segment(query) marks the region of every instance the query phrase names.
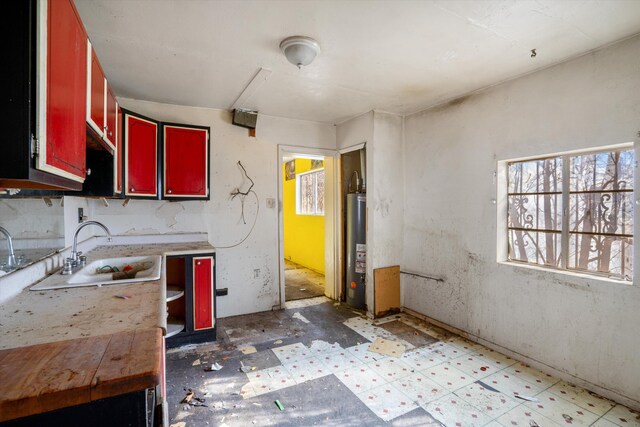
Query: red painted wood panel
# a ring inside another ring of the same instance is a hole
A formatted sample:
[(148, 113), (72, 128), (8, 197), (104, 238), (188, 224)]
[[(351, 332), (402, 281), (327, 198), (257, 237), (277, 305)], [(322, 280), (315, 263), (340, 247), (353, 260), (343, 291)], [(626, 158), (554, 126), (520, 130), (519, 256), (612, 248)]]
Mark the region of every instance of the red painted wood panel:
[(46, 163), (52, 166), (82, 178), (85, 176), (86, 156), (86, 125), (85, 121), (86, 93), (87, 36), (72, 0), (49, 0), (47, 16), (47, 110)]
[(126, 115), (126, 139), (125, 143), (126, 147), (126, 176), (127, 194), (138, 195), (149, 195), (153, 196), (157, 195), (157, 124), (137, 117)]
[(105, 76), (94, 49), (92, 51), (91, 77), (91, 93), (90, 116), (93, 121), (100, 131), (99, 133), (102, 137), (105, 123)]
[(106, 120), (105, 137), (111, 144), (115, 146), (116, 130), (116, 113), (117, 115), (116, 107), (117, 103), (112, 91), (110, 87), (107, 82), (106, 103)]
[(122, 138), (123, 130), (122, 132), (123, 121), (122, 112), (120, 107), (118, 105), (117, 109), (117, 113), (116, 117), (117, 121), (116, 127), (117, 131), (116, 133), (115, 144), (117, 148), (116, 153), (116, 165), (115, 169), (116, 173), (116, 187), (115, 189), (119, 194), (122, 190), (122, 159), (123, 153)]
[(194, 299), (193, 303), (194, 319), (194, 330), (213, 328), (213, 257), (193, 258), (193, 277)]
[(165, 166), (164, 170), (165, 196), (207, 196), (207, 190), (208, 132), (204, 129), (170, 126), (164, 126), (165, 136), (164, 140), (165, 154)]

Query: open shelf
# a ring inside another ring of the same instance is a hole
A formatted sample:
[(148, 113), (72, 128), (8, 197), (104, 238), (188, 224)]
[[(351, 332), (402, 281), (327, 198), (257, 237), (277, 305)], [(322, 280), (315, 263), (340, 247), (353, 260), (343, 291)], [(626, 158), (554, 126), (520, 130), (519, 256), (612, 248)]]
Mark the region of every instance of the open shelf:
[(183, 318), (179, 318), (171, 316), (167, 317), (167, 332), (165, 338), (169, 338), (181, 332), (185, 329), (185, 321)]
[(183, 287), (178, 286), (174, 285), (167, 285), (166, 296), (166, 301), (168, 302), (173, 301), (184, 296), (185, 292)]

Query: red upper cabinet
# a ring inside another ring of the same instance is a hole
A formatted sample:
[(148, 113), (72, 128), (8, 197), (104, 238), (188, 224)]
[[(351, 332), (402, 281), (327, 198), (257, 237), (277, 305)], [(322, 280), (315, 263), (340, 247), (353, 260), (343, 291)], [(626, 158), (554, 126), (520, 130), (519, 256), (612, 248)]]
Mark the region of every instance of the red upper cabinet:
[(158, 186), (158, 154), (157, 150), (158, 122), (126, 111), (124, 115), (124, 147), (125, 152), (124, 167), (124, 174), (125, 196), (130, 197), (159, 198)]
[(36, 124), (38, 143), (36, 168), (78, 182), (84, 182), (86, 161), (86, 128), (85, 119), (87, 68), (87, 35), (72, 0), (41, 0), (37, 2), (38, 23), (39, 29), (38, 33), (37, 66), (38, 71), (37, 118)]
[(194, 257), (193, 262), (193, 328), (195, 330), (209, 329), (215, 327), (214, 298), (214, 260), (212, 256)]
[(163, 124), (163, 150), (164, 154), (163, 175), (163, 199), (169, 199), (173, 198), (180, 199), (209, 199), (209, 128), (185, 125)]

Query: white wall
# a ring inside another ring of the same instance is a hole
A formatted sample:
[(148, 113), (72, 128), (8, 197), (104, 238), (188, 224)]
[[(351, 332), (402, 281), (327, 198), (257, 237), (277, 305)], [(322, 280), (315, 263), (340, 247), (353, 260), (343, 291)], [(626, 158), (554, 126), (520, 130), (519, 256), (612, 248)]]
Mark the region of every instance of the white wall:
[[(335, 149), (335, 126), (318, 123), (264, 116), (258, 116), (257, 138), (249, 138), (247, 129), (231, 125), (231, 114), (227, 111), (155, 103), (122, 98), (118, 100), (123, 107), (158, 120), (207, 126), (211, 127), (211, 201), (171, 202), (133, 200), (124, 208), (121, 201), (111, 199), (109, 207), (105, 207), (100, 200), (90, 200), (91, 218), (105, 223), (114, 234), (140, 234), (208, 232), (210, 243), (217, 248), (217, 287), (229, 287), (229, 295), (217, 298), (218, 318), (268, 310), (279, 303), (278, 217), (276, 209), (266, 208), (266, 198), (278, 198), (277, 178), (278, 170), (278, 144), (319, 148)], [(230, 192), (239, 187), (245, 192), (249, 185), (237, 164), (240, 160), (255, 183), (254, 190), (258, 198), (251, 195), (246, 198), (244, 209), (246, 224), (242, 222), (240, 197), (230, 200)], [(239, 243), (250, 231), (255, 219), (255, 227), (246, 241), (234, 248), (221, 248)], [(257, 268), (259, 277), (254, 277)]]
[[(610, 395), (640, 405), (640, 308), (640, 284), (637, 279), (633, 286), (496, 263), (496, 185), (494, 174), (499, 160), (601, 146), (638, 140), (640, 115), (640, 36), (605, 49), (450, 103), (405, 118), (405, 196), (403, 268), (444, 278), (444, 283), (403, 276), (402, 283), (405, 306), (561, 371), (576, 382), (593, 386)], [(634, 264), (638, 266), (640, 251), (636, 251)]]
[[(60, 198), (51, 199), (53, 206), (47, 206), (42, 198), (36, 199), (19, 199), (0, 199), (0, 225), (9, 231), (14, 239), (56, 239), (64, 237), (64, 212)], [(4, 239), (4, 235), (0, 235), (0, 240)], [(0, 242), (0, 246), (4, 247), (4, 243)]]
[(341, 124), (337, 126), (337, 148), (342, 149), (366, 142), (367, 231), (367, 245), (366, 302), (369, 313), (373, 313), (374, 280), (373, 270), (377, 268), (400, 265), (402, 258), (403, 205), (404, 201), (403, 192), (403, 120), (401, 116), (372, 111)]

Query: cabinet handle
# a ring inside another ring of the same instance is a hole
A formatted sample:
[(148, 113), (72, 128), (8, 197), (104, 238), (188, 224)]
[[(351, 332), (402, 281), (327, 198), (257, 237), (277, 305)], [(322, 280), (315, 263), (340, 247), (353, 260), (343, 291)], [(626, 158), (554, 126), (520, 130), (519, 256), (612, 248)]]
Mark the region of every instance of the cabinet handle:
[(135, 191), (135, 188), (133, 187), (131, 187), (130, 191), (133, 192)]
[(172, 190), (170, 189), (169, 188), (167, 192), (169, 193), (167, 194), (170, 194), (172, 193)]
[(92, 171), (91, 172), (91, 168), (89, 168), (86, 170), (86, 174), (87, 176), (91, 175)]
[(201, 265), (201, 262), (199, 261), (195, 264), (197, 265)]

